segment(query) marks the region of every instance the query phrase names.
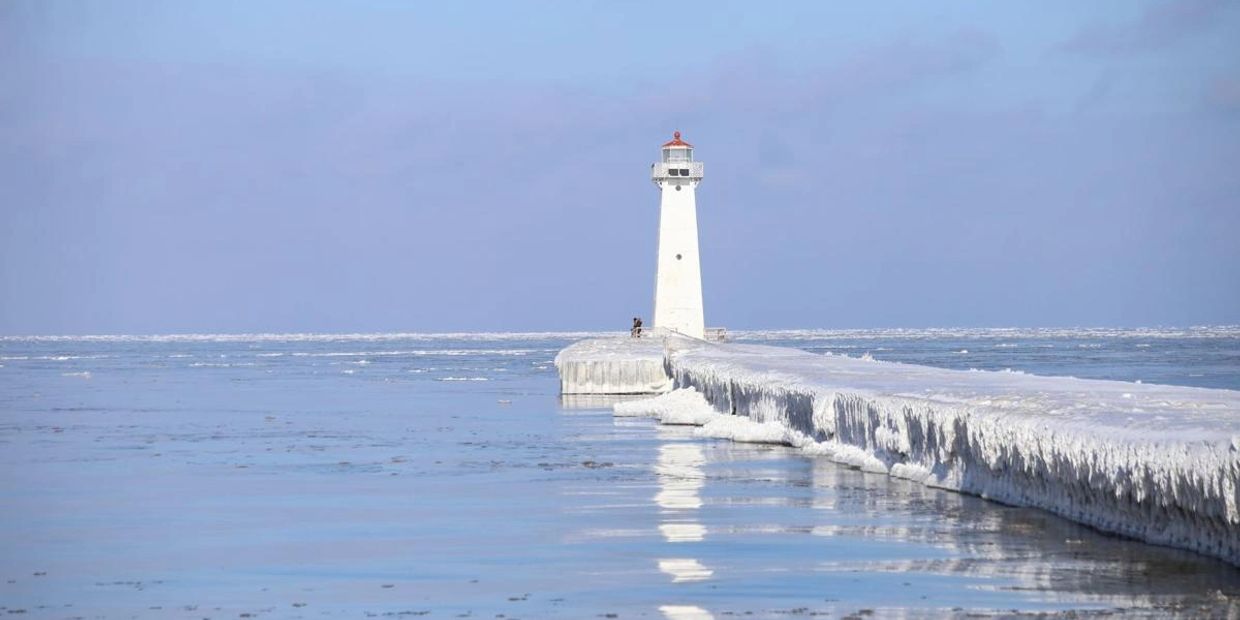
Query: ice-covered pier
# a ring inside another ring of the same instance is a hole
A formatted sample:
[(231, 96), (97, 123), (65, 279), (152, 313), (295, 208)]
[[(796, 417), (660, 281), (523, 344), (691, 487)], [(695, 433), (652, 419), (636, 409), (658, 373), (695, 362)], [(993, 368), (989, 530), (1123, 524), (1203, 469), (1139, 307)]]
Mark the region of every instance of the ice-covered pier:
[(668, 423), (695, 424), (702, 435), (787, 444), (861, 468), (1017, 505), (1040, 508), (1099, 529), (1154, 543), (1193, 550), (1240, 566), (1240, 391), (1027, 375), (1019, 372), (961, 371), (828, 355), (776, 347), (711, 343), (678, 337), (663, 339), (585, 341), (563, 351), (556, 359), (565, 393), (664, 393), (654, 398), (617, 404), (616, 415), (652, 415)]
[(646, 336), (645, 338), (615, 338), (584, 340), (567, 347), (556, 356), (555, 363), (561, 379), (561, 394), (580, 395), (660, 394), (671, 389), (671, 379), (665, 367), (664, 339)]

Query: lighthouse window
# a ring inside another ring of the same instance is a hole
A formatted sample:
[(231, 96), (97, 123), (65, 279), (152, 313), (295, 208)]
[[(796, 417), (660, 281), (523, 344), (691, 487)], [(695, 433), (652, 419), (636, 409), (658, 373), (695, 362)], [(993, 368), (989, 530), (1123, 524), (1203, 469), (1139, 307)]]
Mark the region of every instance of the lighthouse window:
[(689, 176), (689, 170), (687, 169), (680, 169), (678, 173), (682, 176)]
[(677, 260), (681, 260), (682, 259), (682, 255), (681, 254), (677, 254), (676, 257)]
[(691, 161), (691, 153), (689, 149), (673, 148), (675, 149), (664, 149), (664, 162), (672, 162)]
[(671, 176), (678, 176), (681, 172), (677, 169), (669, 169), (668, 171)]

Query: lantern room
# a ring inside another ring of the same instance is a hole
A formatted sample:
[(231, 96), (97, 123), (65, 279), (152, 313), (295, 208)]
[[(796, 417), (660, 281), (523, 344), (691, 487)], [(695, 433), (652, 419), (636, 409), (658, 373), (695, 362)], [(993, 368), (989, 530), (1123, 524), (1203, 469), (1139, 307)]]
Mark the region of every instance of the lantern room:
[(682, 140), (680, 131), (676, 131), (672, 140), (662, 145), (662, 160), (652, 165), (652, 181), (661, 187), (669, 183), (679, 191), (681, 185), (691, 182), (694, 186), (702, 180), (704, 169), (703, 163), (693, 161), (693, 146), (689, 143)]
[(692, 145), (682, 140), (680, 131), (675, 131), (673, 140), (668, 142), (663, 145), (662, 150), (663, 155), (662, 160), (665, 163), (680, 162), (692, 162), (693, 149)]

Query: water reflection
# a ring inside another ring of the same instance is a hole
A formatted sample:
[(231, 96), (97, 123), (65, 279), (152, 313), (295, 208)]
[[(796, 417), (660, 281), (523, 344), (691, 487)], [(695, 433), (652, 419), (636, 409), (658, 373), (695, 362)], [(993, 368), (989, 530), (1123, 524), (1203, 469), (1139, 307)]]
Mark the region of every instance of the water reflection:
[(661, 533), (668, 542), (696, 542), (701, 541), (705, 538), (706, 528), (700, 524), (696, 523), (686, 523), (670, 522), (660, 524), (659, 529)]
[[(812, 535), (908, 545), (903, 558), (836, 558), (820, 560), (815, 571), (853, 574), (857, 572), (935, 575), (985, 579), (970, 586), (976, 590), (1023, 592), (1030, 600), (1069, 605), (1087, 603), (1124, 607), (1174, 606), (1193, 599), (1189, 593), (1203, 589), (1220, 593), (1211, 612), (1222, 610), (1234, 615), (1240, 608), (1224, 593), (1237, 591), (1237, 570), (1185, 551), (1148, 545), (1107, 535), (1038, 510), (1004, 506), (972, 496), (938, 490), (908, 481), (852, 470), (821, 458), (812, 460), (813, 508), (826, 518), (809, 530)], [(924, 557), (926, 547), (946, 553), (946, 557)]]
[[(938, 586), (944, 577), (972, 591), (977, 604), (1017, 600), (1025, 604), (1073, 607), (1166, 609), (1200, 600), (1201, 591), (1219, 593), (1216, 599), (1208, 601), (1209, 613), (1236, 614), (1240, 571), (1184, 551), (1147, 545), (1106, 535), (1042, 511), (1012, 507), (887, 476), (866, 473), (820, 458), (808, 458), (786, 448), (706, 442), (700, 450), (684, 453), (690, 471), (711, 471), (708, 509), (691, 511), (713, 538), (698, 555), (711, 562), (718, 545), (752, 542), (746, 566), (721, 565), (709, 579), (723, 583), (756, 578), (760, 572), (775, 571), (811, 583), (831, 583), (843, 578), (901, 588), (891, 604), (912, 608), (944, 601)], [(690, 495), (698, 505), (707, 489), (698, 483)]]
[[(651, 451), (624, 451), (655, 461), (632, 469), (644, 484), (608, 487), (621, 495), (635, 490), (646, 519), (653, 517), (658, 531), (633, 527), (631, 518), (615, 523), (627, 533), (607, 540), (656, 541), (653, 549), (642, 550), (643, 566), (655, 565), (662, 591), (660, 614), (668, 619), (724, 617), (764, 609), (802, 609), (835, 615), (873, 608), (881, 617), (919, 616), (918, 610), (960, 608), (977, 610), (1022, 609), (1031, 611), (1098, 610), (1148, 611), (1161, 615), (1240, 617), (1240, 570), (1192, 554), (1111, 537), (1040, 511), (1012, 507), (887, 476), (861, 472), (822, 458), (812, 458), (783, 447), (700, 440), (684, 427), (658, 426), (647, 419), (613, 419), (609, 425), (631, 441), (644, 436), (654, 441)], [(608, 510), (636, 504), (608, 501)], [(651, 468), (657, 488), (649, 488)]]
[(689, 558), (658, 559), (659, 570), (671, 576), (673, 583), (700, 581), (706, 580), (714, 574), (713, 570), (700, 563), (697, 559)]
[(561, 410), (589, 410), (594, 412), (605, 411), (609, 412), (616, 403), (650, 398), (646, 395), (617, 395), (573, 394), (563, 394), (559, 397)]
[(706, 610), (696, 606), (688, 605), (665, 605), (658, 608), (667, 620), (714, 620), (714, 616)]
[(702, 506), (700, 491), (705, 482), (705, 476), (701, 467), (705, 462), (705, 455), (700, 445), (688, 443), (676, 443), (660, 445), (658, 461), (655, 468), (660, 488), (654, 499), (663, 510), (665, 522), (674, 522), (684, 519), (692, 519), (692, 514), (682, 517), (676, 516), (683, 511), (696, 510)]
[[(655, 469), (660, 488), (653, 499), (660, 508), (659, 531), (668, 543), (700, 542), (705, 539), (707, 530), (698, 520), (698, 511), (703, 505), (700, 492), (705, 483), (705, 473), (702, 468), (707, 459), (700, 443), (665, 443), (659, 447), (659, 454)], [(674, 583), (708, 580), (715, 572), (694, 558), (665, 558), (657, 560), (660, 571), (671, 576)]]

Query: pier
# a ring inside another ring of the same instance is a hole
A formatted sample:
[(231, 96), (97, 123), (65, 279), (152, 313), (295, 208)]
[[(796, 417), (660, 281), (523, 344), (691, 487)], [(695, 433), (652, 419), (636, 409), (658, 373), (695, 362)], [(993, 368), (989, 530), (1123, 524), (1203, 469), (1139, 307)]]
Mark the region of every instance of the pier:
[(664, 395), (622, 405), (628, 415), (644, 410), (666, 422), (699, 424), (705, 436), (783, 443), (867, 471), (900, 477), (1013, 505), (1039, 508), (1100, 530), (1156, 544), (1192, 550), (1240, 566), (1240, 395), (1237, 391), (1031, 375), (1019, 372), (963, 371), (813, 353), (788, 348), (708, 342), (674, 335), (662, 338), (586, 340), (568, 347), (555, 360), (565, 389), (592, 389), (599, 393)]

